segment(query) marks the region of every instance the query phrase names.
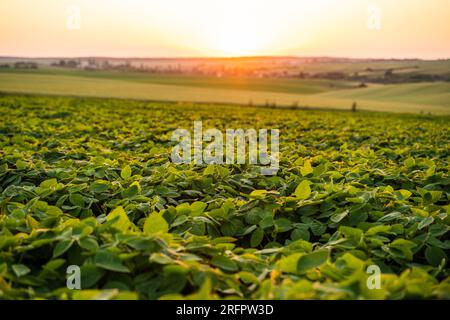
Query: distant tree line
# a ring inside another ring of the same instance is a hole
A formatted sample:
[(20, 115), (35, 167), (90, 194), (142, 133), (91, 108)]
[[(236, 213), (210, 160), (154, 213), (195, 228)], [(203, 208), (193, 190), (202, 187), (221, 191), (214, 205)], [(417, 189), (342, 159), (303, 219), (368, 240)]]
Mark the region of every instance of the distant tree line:
[(38, 69), (38, 64), (35, 62), (28, 62), (21, 61), (14, 63), (14, 68), (17, 69)]
[(75, 68), (76, 68), (79, 66), (80, 62), (75, 60), (60, 60), (57, 62), (55, 62), (51, 64), (51, 66), (58, 67)]
[[(393, 84), (400, 83), (431, 82), (443, 81), (450, 82), (450, 72), (439, 74), (430, 74), (421, 72), (420, 67), (410, 60), (411, 65), (389, 68), (381, 66), (376, 68), (370, 67), (356, 71), (331, 71), (315, 72), (295, 71), (294, 64), (287, 64), (284, 69), (276, 64), (232, 65), (223, 64), (211, 65), (200, 61), (196, 64), (184, 65), (177, 63), (160, 65), (140, 63), (134, 63), (132, 59), (119, 61), (105, 58), (89, 58), (87, 59), (61, 59), (54, 62), (50, 66), (62, 68), (83, 69), (87, 71), (101, 70), (105, 71), (138, 72), (154, 74), (165, 74), (209, 76), (216, 77), (243, 77), (277, 79), (315, 79), (338, 81), (351, 81), (360, 83), (358, 87), (363, 88), (367, 87), (367, 83)], [(37, 69), (38, 65), (34, 62), (18, 62), (13, 65), (17, 69)], [(318, 60), (305, 60), (305, 63), (328, 62), (328, 60)], [(9, 68), (11, 65), (3, 64), (0, 68)], [(330, 62), (339, 62), (339, 60), (330, 60)]]

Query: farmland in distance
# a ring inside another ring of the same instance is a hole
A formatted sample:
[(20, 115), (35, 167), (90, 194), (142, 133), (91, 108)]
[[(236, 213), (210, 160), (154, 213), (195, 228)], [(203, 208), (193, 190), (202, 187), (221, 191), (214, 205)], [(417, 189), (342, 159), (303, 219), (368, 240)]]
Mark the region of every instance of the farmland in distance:
[[(39, 69), (0, 68), (0, 91), (7, 92), (106, 97), (178, 102), (197, 102), (286, 107), (338, 109), (349, 110), (355, 102), (359, 110), (387, 111), (401, 113), (413, 113), (450, 114), (450, 82), (444, 81), (450, 73), (450, 64), (448, 60), (438, 61), (398, 61), (344, 60), (334, 59), (327, 62), (281, 58), (203, 59), (190, 61), (172, 59), (164, 60), (130, 60), (118, 61), (105, 58), (96, 62), (99, 68), (87, 71), (79, 68), (57, 67), (53, 66), (59, 60), (30, 60), (38, 61)], [(221, 75), (224, 65), (231, 70), (238, 70), (236, 75)], [(196, 70), (197, 74), (192, 74), (191, 69)], [(110, 67), (102, 70), (104, 64)], [(261, 68), (265, 73), (258, 73)]]

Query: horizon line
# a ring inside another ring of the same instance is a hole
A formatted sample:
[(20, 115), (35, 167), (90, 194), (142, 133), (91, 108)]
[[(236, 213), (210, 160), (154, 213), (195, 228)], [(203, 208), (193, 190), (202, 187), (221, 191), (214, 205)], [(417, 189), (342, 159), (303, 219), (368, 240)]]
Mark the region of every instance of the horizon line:
[(348, 60), (393, 61), (397, 60), (400, 61), (435, 61), (450, 60), (450, 57), (432, 58), (433, 59), (413, 57), (415, 58), (397, 58), (393, 57), (387, 58), (363, 57), (346, 57), (338, 56), (316, 55), (307, 56), (287, 55), (265, 55), (221, 56), (157, 56), (153, 57), (149, 56), (145, 57), (139, 56), (105, 56), (97, 55), (73, 56), (26, 56), (4, 55), (0, 55), (0, 59), (79, 59), (104, 59), (127, 60), (209, 60), (222, 60), (245, 59), (325, 59), (344, 60)]

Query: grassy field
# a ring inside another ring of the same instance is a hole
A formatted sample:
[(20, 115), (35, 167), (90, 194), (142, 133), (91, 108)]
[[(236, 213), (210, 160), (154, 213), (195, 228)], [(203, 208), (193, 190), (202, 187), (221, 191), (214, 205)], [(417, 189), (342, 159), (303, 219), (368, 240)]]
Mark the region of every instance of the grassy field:
[(366, 74), (370, 76), (377, 76), (383, 74), (386, 70), (391, 69), (396, 70), (395, 72), (423, 74), (446, 74), (450, 72), (450, 60), (432, 61), (399, 61), (393, 60), (391, 61), (383, 61), (373, 62), (359, 61), (332, 63), (310, 63), (297, 67), (298, 70), (311, 73), (324, 72), (337, 72)]
[(62, 76), (84, 77), (92, 79), (104, 79), (134, 82), (141, 84), (155, 84), (177, 86), (183, 86), (205, 88), (240, 90), (249, 91), (258, 91), (299, 94), (312, 94), (321, 93), (333, 90), (356, 88), (358, 84), (353, 82), (343, 81), (319, 80), (301, 80), (303, 81), (289, 79), (243, 78), (224, 78), (208, 76), (201, 76), (179, 75), (142, 73), (132, 72), (108, 71), (90, 71), (55, 68), (46, 68), (37, 70), (11, 70), (12, 73), (21, 74), (55, 75)]
[(358, 101), (363, 100), (386, 102), (403, 102), (410, 103), (414, 105), (423, 104), (423, 111), (427, 111), (427, 105), (442, 106), (447, 106), (450, 110), (450, 83), (418, 83), (416, 84), (406, 84), (375, 86), (361, 90), (347, 90), (339, 92), (332, 92), (321, 95), (325, 97), (342, 98), (346, 99), (350, 98)]
[[(1, 94), (0, 100), (0, 299), (357, 299), (450, 299), (450, 271), (448, 263), (450, 221), (449, 192), (450, 134), (449, 117), (361, 112), (286, 110), (247, 107), (168, 103), (110, 99), (9, 95)], [(280, 132), (280, 168), (275, 176), (262, 176), (259, 167), (250, 164), (228, 165), (174, 164), (169, 160), (172, 148), (171, 133), (178, 128), (192, 129), (193, 121), (202, 119), (205, 128), (278, 128)], [(81, 274), (81, 290), (69, 290), (66, 285), (68, 266), (79, 266)], [(374, 265), (380, 272), (380, 286), (376, 290), (368, 284)]]
[(280, 106), (290, 106), (297, 105), (303, 107), (339, 109), (349, 110), (355, 100), (359, 109), (364, 110), (416, 113), (450, 114), (450, 83), (432, 83), (389, 85), (371, 85), (367, 88), (355, 88), (358, 84), (346, 82), (303, 80), (249, 79), (232, 79), (168, 76), (160, 76), (132, 73), (71, 71), (51, 70), (9, 72), (5, 71), (0, 72), (0, 91), (11, 92), (122, 98), (142, 99), (160, 101), (207, 102), (262, 105), (273, 104)]

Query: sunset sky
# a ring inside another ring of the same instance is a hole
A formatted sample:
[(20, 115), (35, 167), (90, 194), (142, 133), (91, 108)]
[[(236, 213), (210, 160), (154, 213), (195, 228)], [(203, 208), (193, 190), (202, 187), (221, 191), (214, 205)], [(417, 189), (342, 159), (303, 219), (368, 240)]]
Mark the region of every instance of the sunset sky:
[(80, 56), (157, 57), (271, 55), (370, 57), (395, 58), (450, 58), (450, 0), (235, 0), (0, 0), (0, 55), (40, 57), (51, 56)]

